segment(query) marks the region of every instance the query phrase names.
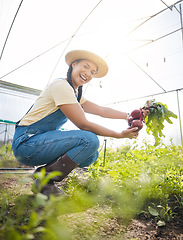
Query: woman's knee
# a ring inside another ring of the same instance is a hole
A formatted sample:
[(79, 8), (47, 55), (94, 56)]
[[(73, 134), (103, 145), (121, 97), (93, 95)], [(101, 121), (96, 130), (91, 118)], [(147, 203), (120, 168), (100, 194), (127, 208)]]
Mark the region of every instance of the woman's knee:
[(100, 144), (98, 136), (94, 133), (90, 132), (86, 133), (88, 134), (87, 139), (87, 140), (89, 143), (91, 148), (95, 151), (97, 151), (98, 147), (99, 149)]

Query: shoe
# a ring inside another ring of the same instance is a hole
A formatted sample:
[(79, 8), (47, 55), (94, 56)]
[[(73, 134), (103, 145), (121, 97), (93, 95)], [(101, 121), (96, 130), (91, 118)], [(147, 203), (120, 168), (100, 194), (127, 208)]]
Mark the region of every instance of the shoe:
[[(66, 194), (63, 190), (62, 188), (58, 188), (57, 185), (56, 187), (53, 181), (49, 181), (46, 185), (41, 188), (40, 193), (41, 193), (49, 197), (52, 194), (56, 196), (66, 196)], [(35, 184), (37, 188), (39, 187), (39, 183), (38, 179), (35, 179)]]
[(73, 161), (65, 154), (64, 154), (55, 161), (45, 166), (42, 166), (36, 169), (34, 173), (39, 172), (40, 172), (42, 168), (45, 168), (47, 174), (54, 171), (58, 171), (62, 174), (59, 176), (53, 177), (52, 180), (58, 182), (63, 180), (74, 168), (78, 167), (78, 164)]
[[(40, 192), (45, 195), (49, 196), (49, 195), (53, 194), (57, 196), (60, 195), (64, 195), (66, 196), (65, 192), (61, 189), (55, 186), (54, 181), (59, 182), (63, 180), (74, 168), (78, 167), (78, 164), (73, 161), (65, 154), (64, 154), (55, 161), (45, 166), (38, 167), (35, 171), (34, 174), (41, 171), (42, 168), (45, 168), (46, 172), (46, 175), (50, 173), (50, 172), (57, 171), (61, 173), (61, 175), (60, 176), (56, 176), (54, 177), (44, 186), (43, 187)], [(39, 183), (37, 178), (35, 181), (37, 188), (39, 187)]]

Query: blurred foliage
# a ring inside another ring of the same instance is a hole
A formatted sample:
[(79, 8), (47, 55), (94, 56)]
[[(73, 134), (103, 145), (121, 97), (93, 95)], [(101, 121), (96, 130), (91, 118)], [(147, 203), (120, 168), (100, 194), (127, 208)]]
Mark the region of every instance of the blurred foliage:
[(18, 167), (21, 165), (17, 162), (17, 161), (14, 156), (11, 148), (11, 144), (9, 142), (8, 144), (2, 145), (0, 147), (0, 168)]
[[(105, 232), (105, 227), (109, 219), (117, 219), (119, 225), (128, 226), (132, 218), (143, 213), (156, 219), (159, 226), (163, 226), (174, 217), (175, 214), (183, 214), (183, 148), (172, 144), (168, 146), (160, 145), (157, 147), (153, 146), (146, 142), (140, 147), (134, 142), (133, 146), (128, 145), (120, 147), (116, 149), (108, 148), (105, 154), (105, 165), (104, 162), (104, 156), (102, 152), (96, 162), (82, 175), (74, 171), (70, 174), (65, 187), (67, 197), (58, 197), (52, 196), (48, 199), (46, 196), (34, 191), (34, 195), (26, 192), (26, 187), (23, 193), (19, 190), (24, 188), (25, 181), (19, 182), (20, 189), (8, 189), (1, 187), (0, 204), (0, 239), (5, 240), (19, 240), (36, 239), (43, 240), (100, 239), (101, 229)], [(42, 172), (37, 176), (44, 186), (47, 181), (45, 177), (45, 173)], [(114, 236), (121, 235), (125, 232), (125, 227), (121, 233), (118, 228), (113, 231)], [(30, 178), (28, 182), (32, 184), (33, 180)], [(34, 183), (32, 187), (34, 190)]]
[(0, 168), (12, 168), (23, 167), (27, 167), (17, 161), (14, 156), (13, 151), (12, 153), (11, 143), (6, 143), (8, 144), (2, 145), (0, 147)]

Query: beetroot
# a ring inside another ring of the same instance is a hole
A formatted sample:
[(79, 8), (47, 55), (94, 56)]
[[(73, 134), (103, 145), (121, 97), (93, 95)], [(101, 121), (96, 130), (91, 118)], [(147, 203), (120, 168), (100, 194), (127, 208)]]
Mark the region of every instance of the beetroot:
[(131, 116), (128, 120), (128, 125), (131, 126), (133, 119)]
[(143, 127), (143, 122), (140, 120), (134, 119), (136, 120), (133, 120), (131, 124), (131, 128), (138, 127), (138, 130), (136, 131), (140, 131)]
[(138, 127), (138, 130), (136, 131), (140, 131), (143, 128), (144, 116), (142, 109), (136, 109), (132, 111), (131, 114), (130, 118), (128, 120), (128, 124), (130, 127), (131, 128)]
[(134, 109), (131, 113), (132, 118), (135, 119), (141, 119), (142, 117), (142, 111), (137, 109), (135, 111)]

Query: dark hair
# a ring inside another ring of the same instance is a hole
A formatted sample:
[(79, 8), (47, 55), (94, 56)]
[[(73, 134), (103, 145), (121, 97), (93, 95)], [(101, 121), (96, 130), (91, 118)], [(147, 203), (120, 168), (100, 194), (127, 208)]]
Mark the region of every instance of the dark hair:
[[(75, 94), (76, 92), (73, 86), (71, 76), (73, 68), (71, 63), (70, 65), (67, 73), (67, 80), (68, 82), (74, 90)], [(77, 101), (80, 102), (80, 100), (82, 96), (82, 86), (79, 86), (78, 91)], [(76, 61), (79, 62), (79, 60)]]

